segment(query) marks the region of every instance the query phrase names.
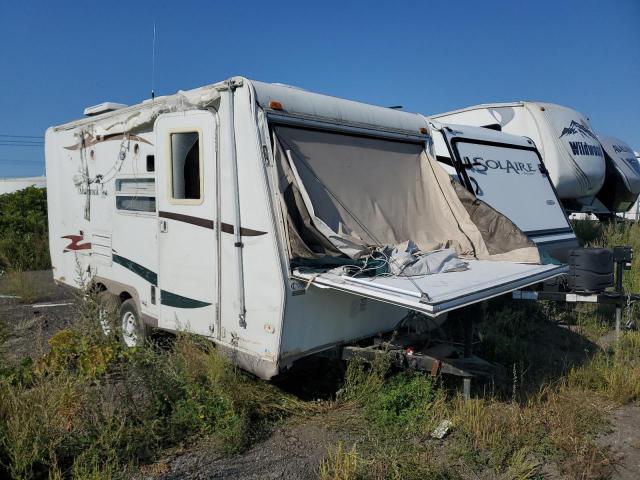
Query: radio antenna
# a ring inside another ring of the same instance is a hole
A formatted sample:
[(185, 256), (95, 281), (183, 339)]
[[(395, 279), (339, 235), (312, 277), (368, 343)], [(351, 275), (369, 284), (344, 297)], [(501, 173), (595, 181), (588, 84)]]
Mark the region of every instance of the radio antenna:
[(154, 85), (155, 77), (155, 55), (156, 33), (156, 24), (154, 19), (153, 25), (153, 29), (152, 52), (152, 62), (151, 85), (151, 99), (153, 100), (155, 97)]

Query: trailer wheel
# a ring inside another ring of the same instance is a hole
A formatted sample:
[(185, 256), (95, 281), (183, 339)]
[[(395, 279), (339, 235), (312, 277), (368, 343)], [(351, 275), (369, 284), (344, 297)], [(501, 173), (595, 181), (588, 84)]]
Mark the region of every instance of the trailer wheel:
[(98, 319), (101, 330), (106, 337), (110, 336), (116, 330), (115, 327), (119, 314), (121, 303), (119, 297), (105, 290), (98, 294)]
[(120, 316), (121, 334), (122, 342), (128, 347), (134, 347), (143, 345), (145, 338), (145, 329), (135, 303), (134, 299), (127, 299), (122, 304), (120, 308)]

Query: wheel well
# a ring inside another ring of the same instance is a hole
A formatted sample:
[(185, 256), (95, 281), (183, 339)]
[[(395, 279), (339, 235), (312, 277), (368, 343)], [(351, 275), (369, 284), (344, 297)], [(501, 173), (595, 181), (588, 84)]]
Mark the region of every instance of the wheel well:
[(120, 301), (123, 302), (127, 300), (132, 298), (132, 297), (128, 292), (124, 291), (119, 294)]

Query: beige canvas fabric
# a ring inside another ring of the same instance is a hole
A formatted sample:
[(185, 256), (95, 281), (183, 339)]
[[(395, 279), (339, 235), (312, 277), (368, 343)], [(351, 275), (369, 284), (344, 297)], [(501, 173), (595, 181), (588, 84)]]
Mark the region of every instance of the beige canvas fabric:
[[(275, 148), (279, 167), (281, 192), (289, 192), (286, 206), (290, 238), (295, 239), (291, 256), (334, 255), (317, 237), (325, 237), (335, 249), (352, 258), (357, 258), (373, 246), (400, 245), (412, 239), (423, 252), (453, 247), (460, 256), (482, 259), (497, 259), (538, 264), (540, 260), (537, 250), (521, 231), (509, 243), (500, 238), (508, 233), (485, 227), (482, 233), (456, 192), (449, 176), (420, 144), (279, 126), (274, 129), (277, 137)], [(315, 245), (300, 241), (310, 233)], [(300, 233), (307, 225), (310, 232)]]

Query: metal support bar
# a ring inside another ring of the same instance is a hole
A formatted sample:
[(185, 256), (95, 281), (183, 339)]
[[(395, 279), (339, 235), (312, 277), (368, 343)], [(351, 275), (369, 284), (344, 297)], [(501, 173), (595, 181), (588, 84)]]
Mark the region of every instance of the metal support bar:
[(627, 300), (634, 302), (640, 300), (640, 295), (636, 294), (621, 294), (617, 292), (611, 292), (599, 294), (587, 294), (559, 292), (529, 291), (523, 290), (512, 292), (512, 298), (516, 300), (528, 300), (533, 301), (542, 300), (557, 301), (571, 303), (587, 303), (608, 304), (615, 305), (621, 302), (624, 304)]
[(240, 191), (239, 170), (237, 158), (234, 118), (235, 114), (234, 103), (234, 92), (238, 85), (232, 80), (226, 82), (226, 95), (229, 120), (229, 143), (233, 168), (234, 190), (235, 223), (234, 228), (235, 239), (234, 246), (237, 248), (236, 253), (238, 268), (238, 277), (239, 325), (242, 328), (246, 328), (246, 308), (243, 259), (243, 249), (241, 221)]
[(470, 399), (471, 378), (469, 377), (464, 377), (463, 380), (463, 399), (466, 401)]

